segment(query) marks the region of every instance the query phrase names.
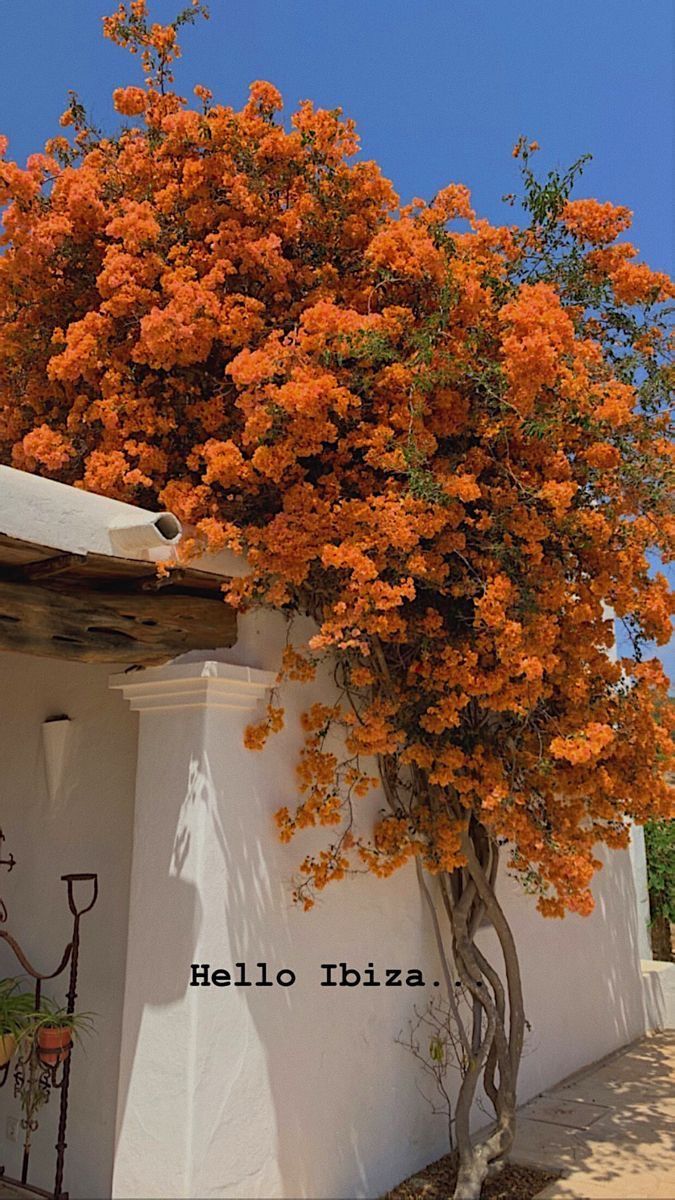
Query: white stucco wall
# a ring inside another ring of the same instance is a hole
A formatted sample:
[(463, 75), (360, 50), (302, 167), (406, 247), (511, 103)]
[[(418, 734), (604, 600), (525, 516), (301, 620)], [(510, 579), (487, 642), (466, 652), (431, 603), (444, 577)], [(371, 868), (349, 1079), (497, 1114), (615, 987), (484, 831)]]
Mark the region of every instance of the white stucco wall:
[[(142, 712), (127, 992), (119, 1101), (114, 1197), (179, 1195), (237, 1197), (374, 1197), (445, 1149), (444, 1125), (420, 1099), (420, 1068), (394, 1040), (441, 975), (412, 869), (384, 881), (362, 877), (331, 886), (308, 915), (291, 906), (288, 880), (306, 851), (324, 845), (325, 829), (284, 847), (275, 839), (271, 819), (276, 807), (294, 798), (294, 769), (301, 738), (297, 715), (310, 701), (328, 692), (295, 684), (284, 689), (287, 725), (259, 755), (241, 751), (241, 733), (251, 714), (227, 709), (225, 696), (198, 704), (195, 695), (180, 701), (160, 671), (150, 690), (167, 693), (153, 712)], [(637, 1035), (644, 1029), (633, 878), (628, 853), (620, 853), (597, 878), (594, 916), (544, 922), (516, 883), (504, 877), (501, 888), (520, 948), (529, 1023), (520, 1087), (522, 1100)], [(190, 962), (228, 968), (240, 961), (292, 968), (298, 979), (292, 988), (188, 988)], [(320, 963), (339, 962), (423, 968), (429, 988), (321, 988)], [(285, 632), (281, 617), (245, 617), (238, 645), (214, 659), (274, 671)], [(190, 653), (180, 661), (207, 675), (214, 671)], [(166, 1046), (176, 1047), (169, 1070), (157, 1065)], [(151, 854), (148, 849), (148, 830), (157, 831)]]
[[(322, 692), (291, 684), (285, 691), (287, 726), (259, 755), (241, 749), (241, 731), (251, 715), (216, 705), (142, 714), (134, 835), (132, 831), (137, 722), (118, 690), (108, 691), (106, 669), (0, 655), (0, 822), (18, 862), (12, 875), (0, 871), (0, 893), (8, 904), (10, 923), (37, 965), (54, 961), (70, 931), (61, 873), (96, 869), (102, 886), (97, 908), (84, 920), (79, 1003), (97, 1013), (96, 1032), (74, 1064), (66, 1180), (74, 1200), (110, 1195), (114, 1156), (116, 1197), (374, 1197), (445, 1149), (444, 1121), (432, 1115), (418, 1093), (423, 1080), (413, 1059), (393, 1042), (430, 990), (395, 988), (320, 988), (322, 962), (422, 967), (430, 984), (440, 976), (413, 870), (402, 871), (388, 881), (364, 876), (329, 887), (315, 910), (305, 915), (290, 904), (289, 877), (309, 848), (322, 845), (326, 830), (283, 847), (275, 837), (271, 814), (294, 796), (294, 768), (301, 740), (298, 713)], [(644, 1030), (634, 881), (627, 853), (619, 853), (596, 879), (596, 912), (590, 917), (544, 922), (516, 883), (504, 877), (501, 887), (520, 949), (530, 1025), (521, 1075), (522, 1100)], [(227, 967), (238, 960), (296, 971), (293, 988), (188, 988), (192, 961)], [(275, 671), (285, 631), (281, 617), (244, 617), (237, 646), (206, 658)], [(64, 711), (74, 720), (64, 789), (57, 803), (49, 802), (44, 776), (40, 723)], [(129, 897), (129, 861), (135, 837), (130, 936), (116, 1131), (114, 1118)], [(0, 1160), (16, 1175), (20, 1150), (5, 1138), (6, 1115), (17, 1111), (8, 1088), (0, 1094)], [(34, 1159), (44, 1186), (51, 1184), (53, 1132), (45, 1121)], [(199, 673), (204, 654), (181, 658)], [(7, 956), (0, 958), (2, 974), (15, 972)]]
[[(0, 654), (0, 823), (18, 863), (11, 876), (0, 870), (0, 893), (9, 909), (9, 926), (38, 968), (55, 966), (71, 930), (62, 873), (97, 870), (101, 892), (96, 908), (83, 919), (78, 1005), (96, 1013), (96, 1033), (74, 1057), (65, 1181), (73, 1200), (114, 1197), (374, 1197), (445, 1149), (444, 1123), (420, 1099), (420, 1068), (394, 1041), (441, 974), (412, 868), (382, 882), (365, 875), (329, 888), (311, 914), (300, 913), (290, 902), (290, 877), (306, 851), (323, 846), (326, 830), (283, 847), (275, 837), (271, 814), (295, 795), (294, 769), (301, 740), (298, 713), (314, 699), (329, 699), (328, 685), (285, 687), (286, 729), (257, 756), (243, 749), (245, 674), (204, 666), (204, 654), (184, 655), (177, 685), (152, 672), (126, 676), (130, 698), (142, 678), (164, 695), (163, 708), (141, 713), (138, 770), (136, 752), (139, 717), (109, 685), (107, 668)], [(503, 876), (500, 887), (520, 950), (529, 1031), (519, 1084), (522, 1100), (642, 1032), (644, 1021), (639, 956), (645, 949), (645, 902), (640, 839), (636, 834), (631, 853), (612, 854), (595, 884), (596, 910), (591, 917), (544, 923), (517, 883)], [(60, 549), (147, 557), (172, 552), (172, 545), (129, 542), (128, 524), (152, 534), (156, 515), (0, 466), (0, 532)], [(241, 619), (238, 644), (207, 659), (275, 673), (286, 633), (282, 617), (265, 614)], [(228, 968), (239, 961), (293, 969), (297, 982), (291, 988), (188, 988), (192, 961)], [(422, 968), (428, 988), (321, 988), (321, 963), (343, 961), (361, 967)], [(50, 796), (46, 778), (42, 723), (65, 712), (71, 719), (60, 784)], [(57, 1103), (51, 1100), (35, 1140), (31, 1180), (51, 1187)], [(0, 1093), (0, 1158), (9, 1174), (19, 1174), (21, 1147), (7, 1140), (7, 1117), (19, 1113), (9, 1084)], [(244, 563), (224, 554), (196, 565), (227, 574), (242, 574)], [(0, 943), (0, 975), (17, 973), (13, 957)], [(64, 985), (44, 989), (62, 999)], [(363, 802), (363, 809), (378, 808), (378, 797)]]
[[(108, 668), (0, 653), (0, 824), (17, 862), (12, 873), (0, 868), (0, 895), (8, 906), (8, 926), (38, 970), (51, 971), (56, 967), (73, 927), (61, 874), (98, 871), (100, 892), (96, 907), (82, 919), (78, 1007), (95, 1013), (95, 1032), (73, 1054), (65, 1177), (74, 1197), (103, 1198), (110, 1195), (118, 1057), (124, 975), (136, 748), (136, 720), (118, 694), (108, 689)], [(42, 738), (42, 721), (66, 713), (72, 722), (64, 765), (63, 785), (51, 801), (46, 786)], [(41, 1127), (34, 1140), (32, 1181), (48, 1189), (53, 1186), (55, 1129), (58, 1107), (58, 1094), (39, 1115)], [(12, 1097), (11, 1076), (0, 1093), (0, 1159), (9, 1175), (19, 1176), (22, 1147), (7, 1140), (7, 1117), (20, 1115), (19, 1102)], [(0, 941), (0, 976), (20, 974), (21, 969), (4, 943)], [(63, 1003), (68, 972), (58, 981), (45, 984), (44, 993)]]

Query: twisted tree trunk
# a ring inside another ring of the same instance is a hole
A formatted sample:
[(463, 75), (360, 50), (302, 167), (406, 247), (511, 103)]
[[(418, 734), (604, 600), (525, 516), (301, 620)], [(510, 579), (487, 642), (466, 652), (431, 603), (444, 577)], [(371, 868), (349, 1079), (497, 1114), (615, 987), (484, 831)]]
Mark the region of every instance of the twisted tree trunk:
[[(484, 1180), (497, 1169), (512, 1147), (515, 1133), (516, 1088), (524, 1035), (525, 1022), (519, 965), (513, 936), (495, 892), (499, 855), (498, 847), (481, 824), (472, 819), (462, 845), (466, 866), (440, 878), (441, 897), (450, 931), (449, 944), (444, 940), (435, 909), (432, 922), (447, 982), (451, 980), (451, 1007), (463, 1051), (460, 1063), (461, 1079), (454, 1120), (458, 1175), (453, 1200), (478, 1200)], [(495, 1126), (486, 1139), (475, 1145), (471, 1140), (470, 1125), (472, 1109), (481, 1083), (495, 1113)], [(503, 976), (476, 945), (477, 930), (487, 921), (495, 931), (503, 958)], [(468, 1016), (462, 1012), (454, 996), (453, 984), (468, 1000)], [(420, 865), (418, 870), (428, 904), (434, 905)]]
[[(519, 963), (514, 937), (496, 894), (499, 859), (499, 844), (473, 813), (469, 817), (453, 791), (432, 786), (416, 766), (411, 767), (409, 796), (419, 803), (422, 797), (432, 810), (443, 809), (465, 824), (461, 846), (465, 866), (439, 876), (441, 897), (449, 929), (449, 938), (443, 935), (421, 861), (417, 860), (418, 877), (431, 914), (433, 929), (445, 977), (451, 1016), (457, 1027), (461, 1079), (454, 1120), (458, 1175), (453, 1200), (479, 1200), (482, 1184), (489, 1174), (497, 1171), (514, 1143), (518, 1070), (522, 1054), (525, 1020)], [(402, 797), (400, 765), (393, 755), (380, 755), (377, 762), (385, 796), (392, 813), (412, 812)], [(495, 1129), (479, 1144), (472, 1143), (470, 1127), (472, 1109), (481, 1083), (495, 1114)], [(495, 930), (503, 961), (503, 976), (476, 945), (476, 932), (486, 922)], [(386, 692), (391, 688), (391, 675), (381, 647), (375, 642), (375, 649)], [(455, 994), (455, 988), (468, 999), (469, 1017), (466, 1021)]]

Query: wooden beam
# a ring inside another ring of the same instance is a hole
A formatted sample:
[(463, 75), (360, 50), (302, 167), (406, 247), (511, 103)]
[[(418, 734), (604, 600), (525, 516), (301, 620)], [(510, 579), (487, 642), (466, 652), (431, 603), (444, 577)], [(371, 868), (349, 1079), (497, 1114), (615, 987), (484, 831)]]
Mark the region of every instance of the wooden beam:
[(0, 650), (88, 662), (158, 664), (189, 650), (231, 646), (236, 639), (236, 614), (220, 599), (184, 595), (100, 592), (81, 587), (42, 586), (0, 580)]
[(140, 588), (144, 591), (155, 592), (179, 583), (183, 582), (187, 572), (181, 568), (172, 568), (165, 576), (157, 576), (141, 581)]
[[(67, 586), (100, 588), (105, 591), (119, 589), (134, 590), (146, 582), (154, 587), (159, 577), (152, 562), (140, 559), (130, 559), (90, 552), (83, 554), (73, 553), (70, 559), (53, 548), (8, 537), (0, 532), (0, 575), (12, 582), (27, 578), (26, 569), (32, 572), (51, 562), (45, 579), (57, 568), (59, 577), (58, 587), (65, 575)], [(189, 589), (192, 594), (209, 595), (220, 601), (222, 585), (228, 578), (218, 573), (186, 566), (172, 567), (167, 578), (170, 585), (178, 584), (180, 578), (181, 592)]]
[(66, 572), (79, 565), (87, 562), (87, 554), (63, 553), (26, 565), (22, 569), (22, 573), (25, 578), (35, 581)]

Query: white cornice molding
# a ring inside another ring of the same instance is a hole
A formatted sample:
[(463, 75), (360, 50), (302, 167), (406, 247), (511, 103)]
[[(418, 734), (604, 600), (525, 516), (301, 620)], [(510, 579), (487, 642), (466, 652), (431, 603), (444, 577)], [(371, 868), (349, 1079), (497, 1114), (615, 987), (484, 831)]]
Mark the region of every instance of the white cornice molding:
[(198, 708), (253, 709), (275, 683), (277, 673), (248, 667), (212, 661), (201, 661), (193, 663), (146, 669), (114, 675), (110, 680), (110, 688), (119, 689), (134, 711)]

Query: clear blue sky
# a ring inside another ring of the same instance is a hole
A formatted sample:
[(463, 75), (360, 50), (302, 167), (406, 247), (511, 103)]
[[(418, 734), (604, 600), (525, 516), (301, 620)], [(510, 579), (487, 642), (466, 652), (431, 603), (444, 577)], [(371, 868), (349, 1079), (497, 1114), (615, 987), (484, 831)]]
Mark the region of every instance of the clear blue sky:
[[(470, 185), (480, 211), (492, 219), (499, 215), (501, 195), (512, 189), (516, 175), (510, 149), (521, 132), (542, 143), (541, 163), (565, 165), (587, 150), (595, 156), (587, 175), (587, 193), (626, 204), (636, 212), (634, 240), (652, 267), (673, 270), (673, 145), (675, 4), (669, 0), (399, 0), (211, 0), (211, 21), (184, 32), (185, 59), (179, 64), (178, 82), (184, 90), (201, 81), (226, 103), (243, 103), (250, 80), (261, 78), (275, 82), (290, 107), (307, 97), (326, 107), (340, 106), (357, 121), (366, 157), (376, 157), (403, 197), (427, 196), (451, 180)], [(114, 86), (137, 79), (138, 63), (100, 37), (100, 17), (114, 9), (114, 0), (6, 0), (0, 7), (3, 78), (0, 87), (0, 131), (9, 135), (17, 159), (36, 149), (53, 133), (69, 87), (75, 88), (101, 125), (113, 122), (110, 94)], [(151, 0), (151, 11), (160, 21), (172, 18), (182, 0)]]
[[(185, 94), (198, 81), (212, 88), (217, 99), (236, 106), (244, 102), (250, 80), (267, 78), (279, 87), (290, 109), (306, 97), (325, 107), (341, 106), (357, 123), (365, 156), (377, 159), (404, 199), (431, 195), (451, 180), (470, 186), (477, 209), (491, 219), (508, 218), (499, 198), (517, 185), (511, 148), (521, 132), (542, 143), (541, 165), (566, 165), (587, 150), (594, 156), (580, 192), (626, 204), (636, 213), (632, 239), (652, 267), (674, 272), (675, 4), (667, 0), (393, 0), (211, 0), (211, 21), (183, 31), (184, 59), (178, 64), (177, 83)], [(138, 80), (138, 63), (100, 35), (100, 17), (114, 10), (115, 0), (5, 0), (0, 9), (3, 76), (0, 88), (0, 131), (10, 136), (10, 154), (20, 160), (54, 134), (70, 86), (78, 92), (97, 124), (113, 128), (112, 87)], [(151, 0), (150, 13), (161, 22), (173, 18), (182, 0)]]

